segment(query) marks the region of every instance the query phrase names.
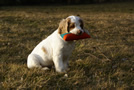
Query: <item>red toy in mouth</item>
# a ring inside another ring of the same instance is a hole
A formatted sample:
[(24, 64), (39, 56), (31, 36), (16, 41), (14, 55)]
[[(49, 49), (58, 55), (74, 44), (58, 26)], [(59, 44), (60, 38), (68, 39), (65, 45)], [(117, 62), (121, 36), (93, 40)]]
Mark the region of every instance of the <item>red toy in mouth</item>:
[(79, 35), (77, 35), (70, 33), (61, 34), (61, 37), (66, 41), (81, 40), (80, 39), (92, 38), (90, 36), (90, 35), (84, 32), (83, 34)]

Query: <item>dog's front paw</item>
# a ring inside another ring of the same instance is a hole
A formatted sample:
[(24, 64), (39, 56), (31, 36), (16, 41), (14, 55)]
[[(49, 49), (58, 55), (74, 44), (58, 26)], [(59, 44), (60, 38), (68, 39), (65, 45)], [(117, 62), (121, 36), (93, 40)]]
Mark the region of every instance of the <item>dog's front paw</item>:
[(40, 70), (48, 71), (51, 69), (47, 67), (45, 67)]

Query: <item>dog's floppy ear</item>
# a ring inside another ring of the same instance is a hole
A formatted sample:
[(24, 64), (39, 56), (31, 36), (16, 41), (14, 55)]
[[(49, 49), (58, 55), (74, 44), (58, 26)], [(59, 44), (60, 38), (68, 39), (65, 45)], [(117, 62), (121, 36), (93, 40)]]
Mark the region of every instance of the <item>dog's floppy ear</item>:
[(70, 22), (70, 18), (65, 19), (61, 20), (60, 24), (59, 22), (58, 33), (61, 34), (68, 33), (69, 29), (69, 26), (68, 26)]

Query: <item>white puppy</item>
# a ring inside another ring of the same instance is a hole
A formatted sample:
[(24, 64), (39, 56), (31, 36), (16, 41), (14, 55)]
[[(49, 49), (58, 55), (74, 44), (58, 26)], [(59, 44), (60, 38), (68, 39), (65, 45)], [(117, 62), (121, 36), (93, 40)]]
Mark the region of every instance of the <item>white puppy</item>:
[(74, 50), (74, 46), (75, 46), (73, 41), (65, 41), (61, 38), (60, 34), (62, 34), (70, 32), (74, 34), (78, 35), (82, 34), (85, 30), (83, 28), (83, 21), (79, 18), (81, 17), (75, 16), (71, 16), (67, 17), (68, 18), (62, 20), (59, 25), (58, 29), (55, 31), (49, 36), (44, 40), (37, 45), (31, 53), (31, 55), (30, 53), (27, 60), (27, 64), (28, 68), (32, 68), (37, 67), (41, 68), (48, 67), (54, 65), (57, 72), (65, 72), (68, 66), (69, 56), (71, 55), (73, 48)]

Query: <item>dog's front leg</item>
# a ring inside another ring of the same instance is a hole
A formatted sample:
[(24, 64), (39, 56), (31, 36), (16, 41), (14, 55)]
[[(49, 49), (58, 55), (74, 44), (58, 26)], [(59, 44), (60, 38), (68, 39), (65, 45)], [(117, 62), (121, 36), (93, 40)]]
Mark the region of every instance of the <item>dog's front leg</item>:
[(53, 57), (53, 63), (54, 61), (55, 68), (57, 72), (65, 72), (65, 68), (63, 60), (62, 55), (57, 55)]

